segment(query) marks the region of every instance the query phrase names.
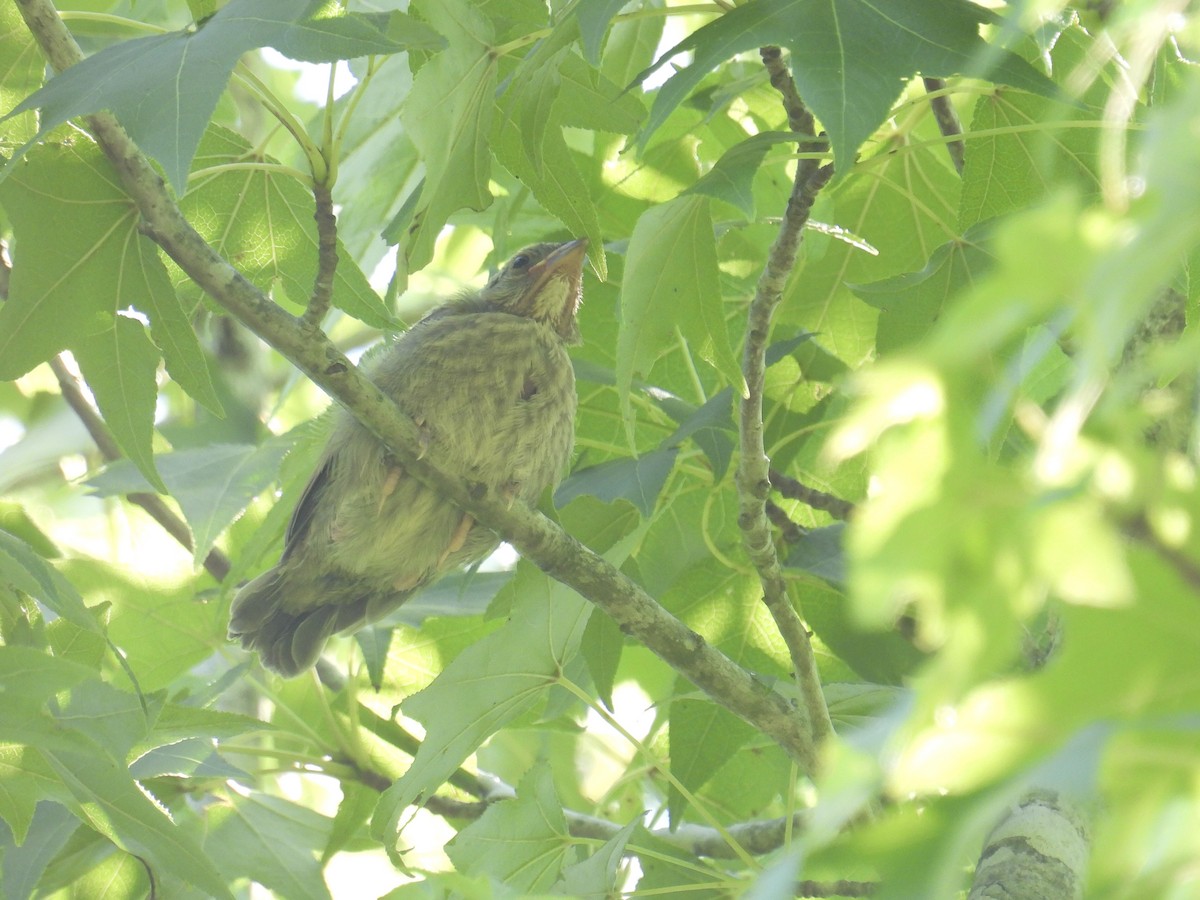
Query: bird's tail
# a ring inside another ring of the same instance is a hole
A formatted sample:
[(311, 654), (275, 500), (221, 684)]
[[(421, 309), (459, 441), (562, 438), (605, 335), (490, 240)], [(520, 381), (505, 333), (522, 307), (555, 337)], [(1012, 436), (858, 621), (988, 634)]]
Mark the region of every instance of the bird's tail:
[(282, 601), (286, 593), (285, 580), (279, 569), (275, 567), (247, 584), (237, 594), (232, 602), (229, 639), (239, 640), (244, 648), (258, 651), (264, 666), (284, 677), (294, 677), (315, 663), (329, 637), (345, 625), (346, 619), (355, 617), (351, 610), (341, 605), (318, 605), (294, 612), (287, 609)]

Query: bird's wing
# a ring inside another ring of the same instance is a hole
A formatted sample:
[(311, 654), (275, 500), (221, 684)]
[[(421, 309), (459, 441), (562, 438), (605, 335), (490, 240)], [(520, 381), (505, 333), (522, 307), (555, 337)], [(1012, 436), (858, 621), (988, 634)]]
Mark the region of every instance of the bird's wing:
[(320, 465), (306, 486), (288, 524), (285, 536), (285, 545), (281, 560), (285, 560), (302, 541), (311, 526), (315, 512), (320, 505), (321, 499), (331, 477), (333, 458), (331, 453)]

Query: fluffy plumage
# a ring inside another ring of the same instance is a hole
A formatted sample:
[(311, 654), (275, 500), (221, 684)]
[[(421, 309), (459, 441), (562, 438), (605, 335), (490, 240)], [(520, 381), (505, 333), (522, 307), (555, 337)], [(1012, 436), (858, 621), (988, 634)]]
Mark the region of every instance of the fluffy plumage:
[[(370, 376), (421, 429), (427, 455), (442, 468), (501, 497), (533, 503), (562, 477), (572, 453), (576, 399), (573, 371), (565, 347), (580, 340), (575, 316), (581, 299), (581, 273), (587, 242), (582, 239), (562, 244), (539, 244), (521, 250), (480, 291), (435, 308), (394, 343), (371, 368)], [(384, 446), (345, 411), (341, 412), (318, 467), (293, 514), (280, 563), (239, 590), (231, 609), (230, 637), (257, 651), (266, 667), (290, 678), (314, 664), (329, 636), (377, 620), (446, 572), (484, 558), (499, 544), (498, 536), (407, 474)]]

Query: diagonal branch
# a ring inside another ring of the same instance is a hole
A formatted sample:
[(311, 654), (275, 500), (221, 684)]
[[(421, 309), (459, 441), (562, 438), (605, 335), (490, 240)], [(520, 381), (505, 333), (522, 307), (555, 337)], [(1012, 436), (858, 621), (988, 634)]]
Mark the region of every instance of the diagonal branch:
[[(641, 587), (543, 516), (523, 504), (508, 505), (503, 498), (482, 497), (426, 459), (422, 459), (417, 427), (321, 333), (283, 311), (211, 248), (186, 220), (152, 165), (111, 114), (99, 113), (88, 117), (89, 126), (143, 217), (146, 232), (216, 302), (291, 361), (320, 388), (347, 407), (392, 450), (408, 472), (508, 540), (526, 558), (603, 609), (629, 633), (719, 703), (776, 741), (807, 773), (815, 770), (816, 753), (810, 730), (794, 714), (790, 702), (712, 646), (653, 600)], [(51, 64), (60, 71), (83, 57), (50, 0), (16, 0), (20, 13)]]
[[(832, 165), (820, 166), (816, 159), (800, 159), (797, 164), (793, 186), (781, 227), (749, 308), (743, 368), (748, 391), (740, 406), (739, 431), (741, 449), (737, 478), (739, 501), (739, 521), (745, 546), (763, 585), (763, 598), (789, 650), (792, 665), (804, 703), (807, 721), (818, 742), (832, 730), (808, 633), (791, 602), (776, 549), (767, 507), (771, 485), (763, 432), (763, 394), (771, 320), (796, 261), (803, 230), (817, 194), (833, 175)], [(811, 135), (814, 122), (796, 92), (795, 85), (777, 47), (765, 47), (759, 52), (773, 84), (781, 94), (790, 125)], [(799, 138), (800, 151), (810, 150), (814, 140)]]

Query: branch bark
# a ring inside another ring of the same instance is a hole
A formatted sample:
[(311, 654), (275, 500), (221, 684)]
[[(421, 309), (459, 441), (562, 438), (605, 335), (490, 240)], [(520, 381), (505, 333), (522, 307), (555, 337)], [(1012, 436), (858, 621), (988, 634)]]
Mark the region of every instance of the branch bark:
[[(503, 498), (480, 497), (426, 459), (421, 459), (417, 427), (316, 328), (284, 312), (210, 247), (184, 217), (151, 164), (111, 114), (98, 112), (86, 120), (144, 219), (145, 231), (213, 300), (295, 364), (312, 381), (345, 406), (393, 451), (407, 471), (508, 540), (520, 553), (600, 607), (632, 635), (715, 700), (776, 741), (808, 773), (815, 771), (816, 754), (811, 732), (787, 700), (720, 652), (655, 602), (640, 586), (532, 509), (515, 503), (510, 509)], [(53, 68), (63, 70), (81, 59), (83, 55), (49, 0), (16, 0), (22, 16)]]
[[(747, 551), (763, 587), (763, 599), (787, 647), (805, 709), (807, 724), (818, 744), (832, 729), (809, 636), (790, 599), (775, 545), (767, 505), (771, 486), (763, 433), (763, 394), (771, 320), (793, 268), (802, 238), (802, 230), (817, 194), (832, 176), (832, 167), (810, 159), (800, 159), (783, 221), (750, 305), (742, 366), (748, 392), (741, 402), (739, 420), (740, 454), (736, 479), (739, 499), (739, 523)], [(801, 102), (778, 47), (765, 47), (759, 52), (774, 87), (780, 91), (791, 128), (800, 131), (799, 146), (802, 152), (812, 149), (813, 118)]]
[(1068, 801), (1057, 792), (1038, 790), (1027, 795), (1005, 816), (988, 837), (978, 863), (968, 900), (1008, 900), (1012, 898), (1051, 898), (1059, 900), (1082, 897), (1090, 845), (1090, 835), (1085, 817)]

